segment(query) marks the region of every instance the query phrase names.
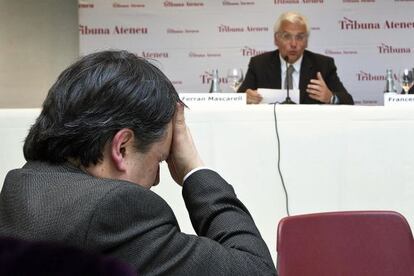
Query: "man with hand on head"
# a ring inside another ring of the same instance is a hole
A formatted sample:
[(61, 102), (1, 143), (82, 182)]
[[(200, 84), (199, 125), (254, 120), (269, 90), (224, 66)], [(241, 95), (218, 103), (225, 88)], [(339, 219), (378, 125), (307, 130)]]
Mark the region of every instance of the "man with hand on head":
[(310, 29), (306, 17), (296, 12), (286, 12), (279, 17), (274, 26), (274, 42), (278, 50), (267, 52), (251, 58), (245, 78), (237, 92), (246, 92), (247, 103), (252, 104), (259, 104), (263, 97), (257, 92), (257, 88), (265, 88), (278, 89), (285, 88), (287, 84), (286, 78), (287, 68), (292, 64), (292, 83), (293, 87), (288, 88), (300, 89), (300, 104), (353, 104), (353, 98), (347, 91), (338, 77), (336, 67), (333, 58), (314, 53), (310, 51), (306, 50), (310, 33)]
[[(132, 264), (140, 275), (275, 275), (276, 271), (267, 247), (246, 208), (237, 198), (232, 187), (214, 171), (205, 168), (192, 139), (184, 118), (184, 107), (172, 84), (159, 69), (145, 60), (125, 51), (104, 51), (85, 56), (62, 72), (45, 99), (41, 113), (31, 128), (24, 145), (24, 154), (27, 162), (22, 168), (13, 170), (7, 174), (0, 196), (0, 235), (23, 239), (58, 242), (115, 257)], [(167, 203), (149, 188), (159, 183), (159, 162), (167, 161), (171, 176), (182, 188), (182, 194), (197, 236), (181, 232), (173, 212)]]

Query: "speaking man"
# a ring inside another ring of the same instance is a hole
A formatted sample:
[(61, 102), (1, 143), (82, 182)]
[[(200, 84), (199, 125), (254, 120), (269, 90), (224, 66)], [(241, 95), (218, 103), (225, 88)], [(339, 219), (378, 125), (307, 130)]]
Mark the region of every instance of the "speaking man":
[(300, 104), (353, 104), (353, 98), (347, 91), (338, 77), (336, 67), (333, 58), (314, 53), (310, 51), (306, 50), (310, 33), (308, 21), (303, 15), (295, 12), (286, 12), (279, 17), (274, 26), (274, 42), (278, 49), (274, 51), (264, 53), (255, 57), (251, 58), (245, 78), (237, 92), (246, 92), (247, 103), (252, 104), (259, 104), (263, 97), (257, 92), (257, 88), (268, 88), (279, 89), (289, 87), (291, 90), (295, 88), (300, 90)]

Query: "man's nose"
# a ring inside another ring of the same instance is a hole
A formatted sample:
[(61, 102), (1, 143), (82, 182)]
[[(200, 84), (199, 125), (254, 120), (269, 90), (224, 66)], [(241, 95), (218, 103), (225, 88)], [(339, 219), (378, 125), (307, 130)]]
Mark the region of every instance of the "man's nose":
[(297, 42), (295, 38), (293, 38), (290, 42), (290, 47), (292, 48), (296, 48), (297, 46)]

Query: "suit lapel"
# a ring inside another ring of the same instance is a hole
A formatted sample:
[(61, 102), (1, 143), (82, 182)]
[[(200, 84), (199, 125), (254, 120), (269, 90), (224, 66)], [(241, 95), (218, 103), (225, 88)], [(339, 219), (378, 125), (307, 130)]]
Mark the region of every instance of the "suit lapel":
[(279, 55), (279, 51), (277, 50), (273, 52), (269, 65), (269, 69), (267, 70), (267, 74), (268, 74), (267, 78), (270, 84), (270, 87), (277, 89), (281, 89), (281, 67)]
[(305, 103), (310, 99), (306, 91), (307, 86), (312, 78), (316, 75), (313, 69), (313, 66), (309, 57), (306, 51), (305, 51), (303, 55), (303, 59), (302, 60), (299, 85), (300, 93), (300, 103)]

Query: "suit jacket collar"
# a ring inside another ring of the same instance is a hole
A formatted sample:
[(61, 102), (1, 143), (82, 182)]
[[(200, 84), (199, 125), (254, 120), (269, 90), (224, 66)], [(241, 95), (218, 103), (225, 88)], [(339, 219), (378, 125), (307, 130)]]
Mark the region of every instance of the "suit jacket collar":
[(302, 61), (300, 75), (299, 87), (300, 91), (300, 102), (303, 103), (305, 99), (306, 96), (307, 98), (306, 88), (310, 81), (314, 76), (315, 75), (310, 57), (309, 56), (309, 52), (305, 50)]
[(268, 75), (269, 73), (268, 79), (271, 82), (270, 87), (281, 87), (281, 69), (280, 71), (281, 65), (279, 55), (279, 50), (276, 50), (272, 52), (270, 66), (269, 70), (267, 70)]

